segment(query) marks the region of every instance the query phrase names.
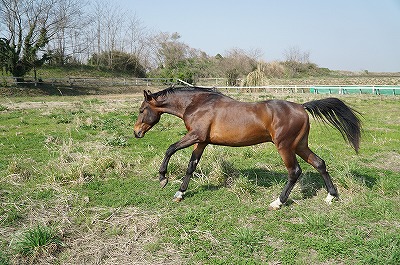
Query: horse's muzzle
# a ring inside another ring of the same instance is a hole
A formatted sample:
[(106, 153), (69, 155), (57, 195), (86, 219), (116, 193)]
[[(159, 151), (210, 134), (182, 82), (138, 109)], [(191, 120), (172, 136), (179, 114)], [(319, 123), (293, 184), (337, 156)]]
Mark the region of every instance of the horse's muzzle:
[(134, 131), (134, 134), (136, 138), (142, 138), (144, 135), (143, 131), (139, 130), (141, 131)]

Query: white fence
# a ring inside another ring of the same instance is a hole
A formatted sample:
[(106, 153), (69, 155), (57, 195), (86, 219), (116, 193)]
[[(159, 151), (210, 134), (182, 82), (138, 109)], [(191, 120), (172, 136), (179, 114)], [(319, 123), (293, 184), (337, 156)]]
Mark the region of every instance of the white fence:
[[(273, 93), (283, 92), (300, 93), (331, 94), (371, 94), (400, 95), (400, 85), (279, 85), (257, 86), (227, 86), (223, 84), (227, 82), (225, 78), (210, 78), (211, 82), (206, 82), (207, 85), (199, 85), (199, 87), (210, 88), (214, 88), (223, 91), (245, 92), (250, 93), (258, 92)], [(112, 78), (90, 77), (77, 77), (55, 78), (46, 78), (35, 80), (31, 77), (25, 77), (23, 81), (17, 81), (17, 78), (2, 76), (0, 79), (0, 86), (8, 86), (14, 84), (27, 84), (35, 86), (44, 84), (54, 86), (65, 86), (73, 88), (76, 87), (112, 87), (116, 86), (120, 87), (153, 86), (157, 86), (164, 87), (176, 84), (182, 84), (188, 86), (193, 86), (193, 85), (179, 79), (169, 78)]]
[(312, 85), (271, 85), (267, 86), (245, 87), (219, 86), (215, 87), (216, 89), (221, 90), (241, 92), (282, 92), (303, 93), (326, 94), (365, 94), (388, 95), (400, 95), (400, 86), (386, 85), (320, 85), (316, 86)]

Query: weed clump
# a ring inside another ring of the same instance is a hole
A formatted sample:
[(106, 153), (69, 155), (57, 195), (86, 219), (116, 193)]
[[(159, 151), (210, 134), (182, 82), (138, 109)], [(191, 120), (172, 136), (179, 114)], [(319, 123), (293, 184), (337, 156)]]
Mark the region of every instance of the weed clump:
[(110, 146), (97, 143), (89, 146), (84, 146), (71, 140), (63, 143), (56, 151), (60, 154), (53, 162), (48, 164), (53, 180), (64, 183), (81, 183), (88, 182), (94, 179), (105, 179), (111, 177), (125, 177), (132, 169), (132, 164), (121, 159), (118, 155), (110, 152)]
[(36, 227), (29, 229), (22, 234), (17, 240), (15, 244), (15, 251), (20, 255), (22, 259), (27, 259), (28, 263), (33, 263), (41, 257), (47, 255), (51, 255), (57, 252), (63, 245), (63, 243), (61, 239), (53, 229), (47, 226), (37, 225)]
[(14, 158), (8, 165), (6, 173), (7, 177), (17, 183), (22, 182), (28, 181), (33, 176), (34, 176), (36, 171), (33, 165), (36, 163), (32, 159)]

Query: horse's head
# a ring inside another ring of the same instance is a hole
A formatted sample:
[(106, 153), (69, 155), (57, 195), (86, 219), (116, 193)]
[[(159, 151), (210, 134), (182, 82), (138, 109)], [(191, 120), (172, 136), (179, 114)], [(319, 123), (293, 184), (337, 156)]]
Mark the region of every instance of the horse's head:
[(134, 133), (136, 138), (142, 138), (145, 134), (148, 131), (157, 123), (159, 122), (161, 114), (163, 114), (161, 112), (157, 110), (157, 102), (156, 97), (155, 99), (150, 91), (147, 91), (149, 92), (144, 91), (144, 100), (139, 110), (139, 114), (136, 122), (134, 126)]

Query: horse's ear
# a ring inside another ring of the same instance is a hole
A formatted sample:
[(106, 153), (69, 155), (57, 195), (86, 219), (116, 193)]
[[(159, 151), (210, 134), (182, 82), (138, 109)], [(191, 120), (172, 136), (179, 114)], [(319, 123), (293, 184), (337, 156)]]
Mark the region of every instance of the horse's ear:
[(146, 91), (144, 89), (144, 97), (145, 101), (149, 102), (150, 101), (151, 101), (153, 97), (152, 96), (152, 92), (151, 94), (150, 90)]

